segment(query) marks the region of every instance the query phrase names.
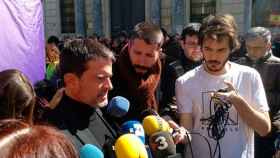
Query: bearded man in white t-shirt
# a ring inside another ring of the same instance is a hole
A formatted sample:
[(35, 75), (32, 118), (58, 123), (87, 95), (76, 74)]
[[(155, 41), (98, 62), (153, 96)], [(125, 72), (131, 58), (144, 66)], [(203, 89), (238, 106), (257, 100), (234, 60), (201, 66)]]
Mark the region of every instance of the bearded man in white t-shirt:
[[(191, 145), (194, 157), (199, 158), (209, 158), (213, 157), (232, 158), (254, 158), (254, 131), (263, 136), (267, 134), (271, 128), (270, 120), (268, 112), (269, 110), (263, 85), (259, 73), (255, 70), (246, 66), (242, 66), (228, 61), (230, 53), (238, 46), (237, 33), (237, 27), (232, 15), (222, 15), (212, 16), (205, 21), (201, 28), (200, 42), (204, 60), (202, 65), (186, 73), (176, 80), (176, 96), (178, 108), (180, 115), (180, 124), (186, 128), (192, 133)], [(210, 148), (207, 144), (206, 140), (210, 143)], [(202, 138), (204, 135), (207, 139)]]

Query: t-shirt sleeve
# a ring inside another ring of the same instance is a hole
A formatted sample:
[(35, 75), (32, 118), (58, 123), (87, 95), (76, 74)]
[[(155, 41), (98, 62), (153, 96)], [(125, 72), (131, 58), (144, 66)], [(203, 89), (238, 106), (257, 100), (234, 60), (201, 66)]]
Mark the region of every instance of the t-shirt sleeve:
[(190, 88), (185, 86), (188, 86), (183, 82), (180, 78), (176, 80), (175, 87), (176, 101), (178, 109), (178, 112), (181, 113), (192, 113), (192, 102), (190, 94), (188, 91), (189, 89)]
[(254, 106), (256, 107), (258, 111), (260, 111), (264, 112), (269, 111), (269, 109), (268, 105), (265, 91), (262, 80), (259, 73), (256, 71), (255, 71), (253, 80), (252, 85), (253, 83), (252, 88), (253, 93), (252, 97), (253, 105)]

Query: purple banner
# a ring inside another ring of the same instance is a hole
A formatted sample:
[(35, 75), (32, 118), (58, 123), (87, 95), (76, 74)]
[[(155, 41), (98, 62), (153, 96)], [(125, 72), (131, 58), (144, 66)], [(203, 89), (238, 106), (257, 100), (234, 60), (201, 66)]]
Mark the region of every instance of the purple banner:
[(13, 68), (17, 69), (21, 71), (28, 76), (33, 83), (44, 78), (45, 68), (45, 54), (43, 18), (43, 5), (41, 0), (0, 0), (0, 8), (1, 12), (0, 17), (0, 71)]

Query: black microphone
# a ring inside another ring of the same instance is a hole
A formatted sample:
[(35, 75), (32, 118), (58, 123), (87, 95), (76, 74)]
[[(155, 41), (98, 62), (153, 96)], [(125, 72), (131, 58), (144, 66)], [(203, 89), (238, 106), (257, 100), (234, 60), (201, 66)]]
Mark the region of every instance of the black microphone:
[(176, 154), (176, 147), (174, 143), (173, 139), (170, 133), (165, 131), (160, 131), (155, 133), (150, 136), (149, 141), (150, 148), (152, 152), (153, 158), (164, 158), (168, 156), (175, 156)]

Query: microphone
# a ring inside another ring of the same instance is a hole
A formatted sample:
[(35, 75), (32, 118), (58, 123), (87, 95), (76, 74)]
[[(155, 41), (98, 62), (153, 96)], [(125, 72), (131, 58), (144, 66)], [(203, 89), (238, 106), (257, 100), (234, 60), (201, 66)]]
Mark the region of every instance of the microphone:
[(165, 131), (160, 131), (162, 132), (157, 132), (153, 134), (149, 137), (149, 142), (150, 148), (152, 152), (153, 158), (165, 158), (171, 156), (175, 156), (176, 154), (176, 145), (175, 145), (172, 137), (170, 133)]
[(90, 144), (85, 144), (84, 146), (80, 148), (80, 158), (104, 158), (104, 154), (103, 153), (99, 148), (94, 145)]
[(119, 118), (124, 116), (128, 112), (130, 105), (129, 101), (125, 98), (121, 96), (115, 96), (117, 97), (113, 97), (110, 101), (107, 107), (107, 113), (111, 115), (112, 116), (117, 117)]
[(152, 115), (148, 115), (150, 116), (146, 116), (143, 121), (143, 125), (145, 133), (149, 136), (154, 133), (158, 132), (163, 131), (169, 132), (171, 128), (170, 127), (169, 125), (165, 120), (158, 116)]
[(147, 150), (142, 142), (136, 135), (132, 134), (125, 134), (121, 136), (116, 140), (115, 147), (116, 158), (148, 158)]
[(122, 124), (121, 129), (122, 130), (120, 130), (122, 134), (124, 134), (129, 133), (134, 134), (139, 137), (143, 144), (145, 144), (145, 134), (144, 129), (142, 125), (139, 121), (137, 121), (131, 120), (133, 121), (128, 121)]

